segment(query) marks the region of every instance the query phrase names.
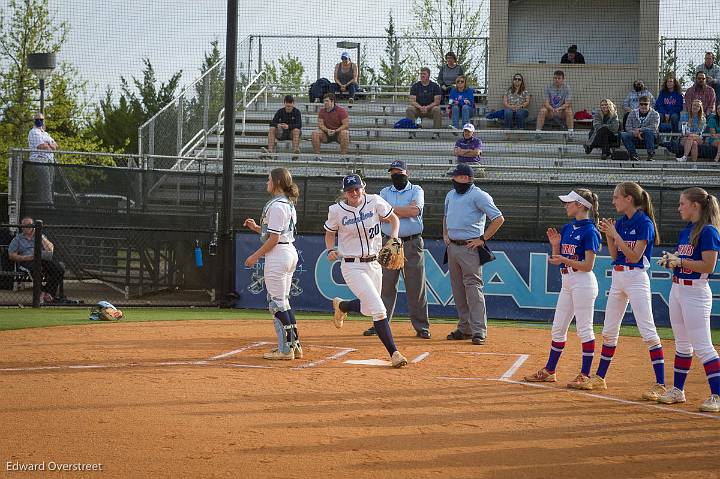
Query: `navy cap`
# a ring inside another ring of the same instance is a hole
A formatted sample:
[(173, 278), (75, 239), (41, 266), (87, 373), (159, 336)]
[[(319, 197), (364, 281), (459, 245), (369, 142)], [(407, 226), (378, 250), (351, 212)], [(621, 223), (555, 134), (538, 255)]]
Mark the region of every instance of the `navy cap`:
[(455, 176), (466, 175), (472, 178), (474, 177), (474, 170), (469, 164), (465, 163), (459, 163), (454, 167), (456, 168), (447, 175), (450, 176)]
[(364, 188), (366, 185), (358, 174), (352, 174), (344, 177), (343, 180), (343, 191), (348, 191), (360, 188)]
[(396, 160), (391, 163), (389, 168), (388, 171), (390, 171), (393, 169), (399, 169), (405, 171), (407, 171), (407, 167), (405, 162), (401, 160)]

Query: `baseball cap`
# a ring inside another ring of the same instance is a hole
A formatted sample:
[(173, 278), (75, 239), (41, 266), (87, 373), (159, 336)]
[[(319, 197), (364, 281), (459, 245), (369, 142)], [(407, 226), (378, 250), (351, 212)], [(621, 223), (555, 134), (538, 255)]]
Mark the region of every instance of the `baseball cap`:
[(363, 188), (367, 185), (363, 181), (359, 175), (355, 174), (344, 176), (343, 181), (343, 188), (342, 186), (343, 191), (348, 191), (359, 188)]
[(407, 167), (405, 162), (401, 160), (396, 160), (391, 163), (389, 169), (388, 167), (388, 171), (391, 171), (393, 169), (399, 169), (405, 171), (407, 171)]
[(453, 177), (455, 176), (466, 175), (472, 178), (474, 177), (474, 170), (469, 164), (465, 163), (458, 163), (455, 167), (448, 175)]
[(566, 203), (577, 202), (589, 209), (592, 209), (592, 204), (584, 198), (574, 191), (572, 191), (566, 195), (559, 195), (558, 197), (562, 202)]
[(346, 51), (345, 51), (341, 53), (341, 59), (350, 59), (350, 56), (348, 52)]
[(474, 133), (475, 132), (475, 128), (473, 124), (471, 123), (465, 123), (467, 124), (463, 125), (463, 130), (468, 130)]

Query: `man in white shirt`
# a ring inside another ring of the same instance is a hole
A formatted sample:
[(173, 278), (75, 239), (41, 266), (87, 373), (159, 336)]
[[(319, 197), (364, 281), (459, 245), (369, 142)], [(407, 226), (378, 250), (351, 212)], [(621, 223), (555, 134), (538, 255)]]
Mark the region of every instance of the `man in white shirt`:
[[(33, 150), (29, 157), (29, 162), (51, 164), (56, 163), (53, 152), (58, 149), (58, 145), (50, 135), (45, 130), (45, 119), (43, 113), (39, 112), (34, 115), (34, 124), (28, 135), (28, 143), (29, 149)], [(30, 189), (29, 193), (36, 198), (37, 202), (46, 206), (53, 206), (53, 190), (54, 170), (52, 166), (38, 165), (27, 170)]]

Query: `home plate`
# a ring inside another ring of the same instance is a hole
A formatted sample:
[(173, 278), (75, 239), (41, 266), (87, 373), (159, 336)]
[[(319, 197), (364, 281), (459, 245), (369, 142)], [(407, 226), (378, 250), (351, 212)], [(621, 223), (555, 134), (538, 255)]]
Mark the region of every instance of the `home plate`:
[(381, 366), (388, 366), (392, 364), (388, 361), (379, 359), (367, 359), (363, 360), (347, 360), (343, 363), (350, 364), (358, 365)]

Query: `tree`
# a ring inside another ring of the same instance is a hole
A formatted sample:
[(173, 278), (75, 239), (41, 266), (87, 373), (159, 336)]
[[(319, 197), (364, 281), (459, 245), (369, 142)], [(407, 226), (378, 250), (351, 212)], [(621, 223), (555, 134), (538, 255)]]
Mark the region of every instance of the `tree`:
[(672, 48), (667, 48), (665, 52), (664, 56), (661, 60), (659, 75), (659, 85), (662, 90), (663, 86), (664, 79), (671, 73), (675, 75), (681, 87), (684, 87), (686, 80), (684, 76), (677, 76), (677, 58), (675, 50)]
[(218, 47), (218, 40), (213, 40), (211, 44), (211, 51), (205, 53), (203, 62), (200, 68), (200, 75), (202, 79), (196, 83), (194, 97), (186, 101), (186, 108), (188, 120), (188, 124), (194, 132), (189, 132), (191, 136), (201, 129), (212, 127), (217, 121), (218, 114), (224, 108), (224, 85), (225, 71), (223, 58)]
[(36, 52), (59, 52), (66, 39), (69, 29), (65, 22), (57, 23), (50, 14), (46, 0), (8, 0), (7, 9), (0, 9), (0, 190), (7, 190), (7, 152), (10, 147), (27, 147), (27, 133), (32, 123), (32, 116), (35, 109), (35, 100), (38, 96), (38, 81), (27, 66), (27, 55)]
[(415, 67), (410, 63), (410, 59), (403, 54), (396, 30), (392, 11), (390, 11), (388, 25), (385, 29), (387, 37), (384, 52), (384, 56), (381, 60), (380, 65), (380, 69), (377, 75), (377, 83), (384, 86), (411, 85), (416, 79), (418, 74)]
[(479, 0), (479, 5), (475, 9), (471, 4), (472, 0), (413, 0), (412, 13), (414, 24), (406, 30), (406, 35), (410, 37), (419, 37), (408, 43), (418, 65), (428, 63), (428, 51), (431, 59), (436, 67), (444, 63), (445, 52), (454, 51), (458, 58), (458, 63), (463, 66), (466, 74), (474, 75), (484, 62), (480, 58), (485, 54), (486, 43), (478, 37), (487, 33), (488, 17), (485, 11), (485, 0)]
[[(267, 82), (273, 85), (278, 86), (281, 90), (288, 91), (296, 95), (301, 93), (301, 87), (303, 83), (305, 70), (304, 66), (298, 57), (293, 57), (289, 52), (286, 56), (282, 56), (278, 59), (279, 69), (274, 62), (264, 62), (264, 67), (266, 74)], [(258, 89), (262, 86), (258, 84)]]

